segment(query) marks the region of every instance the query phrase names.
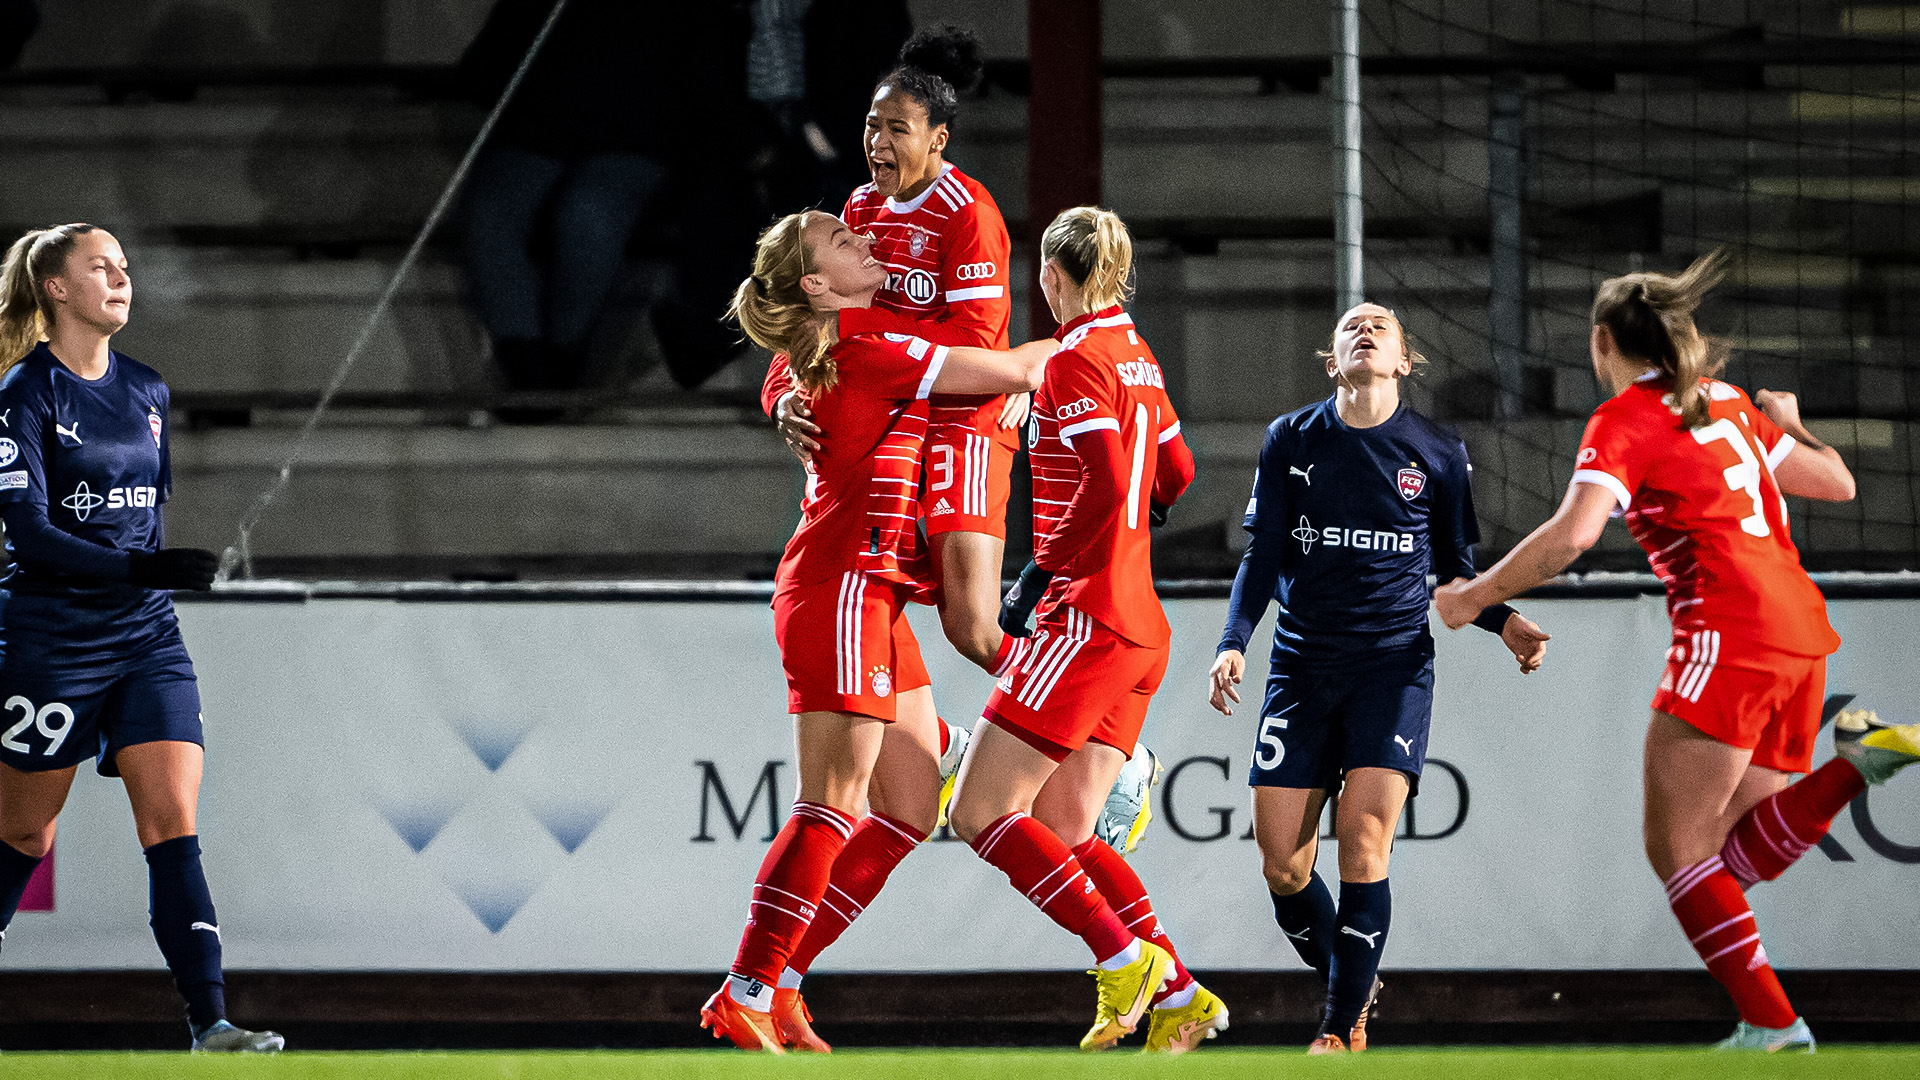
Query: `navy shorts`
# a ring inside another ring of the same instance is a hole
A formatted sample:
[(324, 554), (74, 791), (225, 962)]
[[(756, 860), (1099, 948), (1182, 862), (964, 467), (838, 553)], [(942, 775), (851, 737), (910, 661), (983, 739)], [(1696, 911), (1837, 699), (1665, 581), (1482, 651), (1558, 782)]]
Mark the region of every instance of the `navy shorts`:
[(101, 650), (93, 663), (76, 663), (67, 647), (56, 650), (69, 656), (56, 660), (29, 640), (8, 640), (5, 659), (0, 665), (0, 763), (27, 773), (65, 768), (95, 756), (100, 775), (118, 776), (114, 759), (121, 748), (156, 741), (183, 741), (204, 745), (200, 700), (195, 673), (176, 623), (169, 617), (164, 625), (134, 645)]
[(1361, 670), (1331, 674), (1273, 672), (1270, 676), (1253, 754), (1249, 783), (1254, 786), (1337, 790), (1346, 771), (1367, 767), (1393, 768), (1408, 775), (1414, 793), (1424, 764), (1431, 721), (1434, 663), (1432, 655), (1402, 653)]

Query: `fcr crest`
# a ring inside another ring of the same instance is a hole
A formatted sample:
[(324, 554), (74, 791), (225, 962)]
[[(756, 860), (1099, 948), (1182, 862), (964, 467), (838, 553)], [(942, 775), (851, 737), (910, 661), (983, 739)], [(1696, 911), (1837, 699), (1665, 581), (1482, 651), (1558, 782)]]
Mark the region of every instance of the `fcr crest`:
[(1398, 471), (1397, 481), (1399, 493), (1406, 501), (1412, 501), (1423, 491), (1426, 481), (1426, 475), (1417, 468), (1404, 468)]

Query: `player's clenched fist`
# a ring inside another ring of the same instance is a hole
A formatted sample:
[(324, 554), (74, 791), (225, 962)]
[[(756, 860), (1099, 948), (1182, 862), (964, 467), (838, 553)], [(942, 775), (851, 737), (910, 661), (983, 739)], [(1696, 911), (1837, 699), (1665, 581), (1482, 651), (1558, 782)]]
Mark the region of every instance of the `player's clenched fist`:
[(1244, 655), (1240, 651), (1228, 649), (1220, 652), (1210, 671), (1210, 705), (1224, 715), (1232, 716), (1233, 711), (1230, 703), (1236, 704), (1241, 700), (1235, 688), (1243, 679), (1245, 667)]
[(1796, 395), (1790, 392), (1761, 389), (1754, 396), (1754, 403), (1767, 418), (1783, 429), (1792, 432), (1800, 427), (1800, 417)]

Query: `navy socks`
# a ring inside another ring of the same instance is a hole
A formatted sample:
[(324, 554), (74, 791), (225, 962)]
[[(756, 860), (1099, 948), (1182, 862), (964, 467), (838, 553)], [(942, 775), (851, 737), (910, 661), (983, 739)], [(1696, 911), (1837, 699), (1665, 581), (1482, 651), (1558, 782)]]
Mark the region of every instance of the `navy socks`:
[(0, 933), (4, 932), (17, 910), (31, 876), (43, 860), (39, 857), (26, 855), (5, 842), (0, 842)]
[(1323, 982), (1329, 978), (1333, 952), (1336, 913), (1334, 899), (1324, 880), (1315, 872), (1306, 886), (1298, 892), (1285, 896), (1269, 892), (1276, 921), (1303, 962), (1318, 972)]
[(1344, 1041), (1366, 1006), (1378, 972), (1390, 922), (1391, 906), (1389, 882), (1385, 879), (1368, 883), (1342, 882), (1332, 955), (1328, 998), (1320, 1034), (1335, 1034)]
[(201, 863), (197, 836), (187, 835), (159, 843), (145, 849), (150, 879), (151, 925), (157, 943), (187, 1005), (189, 1023), (196, 1033), (225, 1017), (224, 985), (221, 961), (221, 944), (216, 917)]

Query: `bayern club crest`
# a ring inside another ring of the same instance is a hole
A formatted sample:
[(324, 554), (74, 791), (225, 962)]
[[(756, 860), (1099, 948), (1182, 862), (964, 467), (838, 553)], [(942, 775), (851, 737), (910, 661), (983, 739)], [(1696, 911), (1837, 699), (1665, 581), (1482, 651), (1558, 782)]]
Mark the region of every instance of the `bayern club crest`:
[(162, 432), (162, 419), (156, 411), (150, 411), (149, 420), (149, 426), (152, 437), (157, 447), (160, 445)]
[(1423, 491), (1426, 481), (1426, 475), (1417, 468), (1404, 468), (1399, 470), (1397, 480), (1399, 493), (1406, 501), (1412, 501)]
[(913, 234), (909, 243), (909, 252), (912, 257), (920, 257), (927, 247), (928, 239), (927, 233), (916, 229)]

